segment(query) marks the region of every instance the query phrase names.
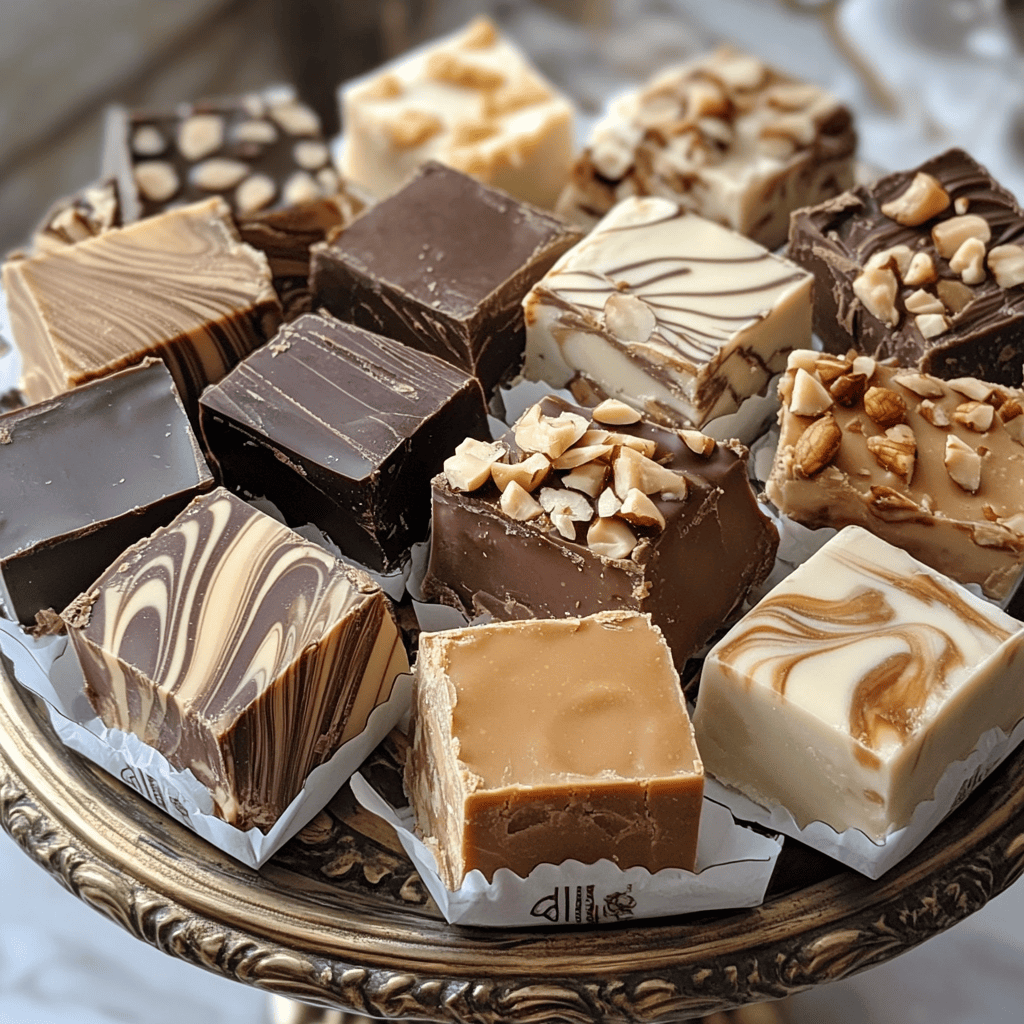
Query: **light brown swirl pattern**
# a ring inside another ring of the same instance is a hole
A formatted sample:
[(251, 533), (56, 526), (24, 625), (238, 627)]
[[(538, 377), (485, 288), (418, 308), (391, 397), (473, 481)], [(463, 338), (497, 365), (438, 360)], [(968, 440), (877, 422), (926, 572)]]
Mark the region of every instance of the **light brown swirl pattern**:
[(811, 343), (811, 277), (795, 265), (744, 237), (663, 198), (632, 198), (620, 202), (583, 241), (561, 258), (524, 301), (527, 335), (524, 375), (560, 387), (579, 375), (607, 394), (630, 403), (663, 421), (680, 416), (699, 426), (718, 415), (734, 411), (742, 399), (761, 390), (773, 374), (784, 369), (789, 351)]
[(711, 651), (702, 677), (695, 722), (700, 750), (710, 773), (765, 803), (780, 802), (802, 822), (821, 819), (839, 830), (853, 826), (877, 837), (890, 827), (905, 824), (917, 803), (929, 797), (947, 764), (965, 758), (985, 730), (998, 725), (1008, 733), (1024, 713), (1024, 696), (1016, 680), (1024, 637), (1020, 623), (859, 527), (848, 527), (770, 593)]
[(131, 548), (65, 614), (94, 708), (106, 725), (131, 732), (162, 752), (173, 766), (190, 769), (212, 792), (220, 815), (241, 827), (269, 827), (300, 789), (308, 772), (331, 756), (342, 742), (361, 731), (375, 705), (388, 699), (395, 675), (409, 668), (386, 597), (370, 579), (221, 488), (192, 503), (172, 524)]
[(222, 376), (243, 356), (271, 337), (281, 320), (280, 304), (273, 288), (266, 257), (240, 241), (224, 200), (214, 199), (161, 214), (65, 248), (28, 259), (8, 261), (3, 270), (3, 283), (8, 299), (13, 334), (24, 359), (22, 388), (28, 401), (36, 402), (154, 355), (164, 359), (189, 410), (194, 412), (202, 389)]

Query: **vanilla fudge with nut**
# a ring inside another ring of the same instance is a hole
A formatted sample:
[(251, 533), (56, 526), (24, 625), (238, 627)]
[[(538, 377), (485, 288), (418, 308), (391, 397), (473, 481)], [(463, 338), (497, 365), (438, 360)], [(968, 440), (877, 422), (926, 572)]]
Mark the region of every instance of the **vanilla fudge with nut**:
[(551, 396), (528, 408), (508, 433), (494, 443), (468, 440), (458, 447), (432, 485), (432, 527), (429, 563), (422, 590), (426, 599), (456, 607), (469, 616), (485, 611), (498, 619), (586, 615), (607, 610), (647, 613), (662, 631), (680, 666), (718, 630), (752, 587), (764, 579), (774, 565), (778, 531), (758, 507), (746, 477), (746, 449), (736, 443), (722, 444), (695, 430), (670, 430), (644, 420), (634, 409), (613, 399), (587, 410)]
[(692, 212), (676, 202), (657, 197), (629, 198), (616, 205), (588, 236), (562, 256), (529, 293), (523, 303), (526, 331), (524, 376), (562, 388), (578, 378), (605, 395), (625, 401), (661, 423), (702, 427), (718, 416), (736, 411), (744, 399), (765, 389), (772, 376), (785, 370), (787, 356), (794, 348), (811, 346), (812, 280), (810, 273), (752, 240)]
[(405, 780), (419, 828), (436, 857), (440, 876), (449, 889), (457, 890), (468, 872), (478, 870), (490, 881), (501, 867), (525, 878), (539, 863), (560, 864), (569, 858), (589, 865), (605, 858), (624, 870), (637, 865), (653, 872), (668, 868), (693, 870), (703, 793), (703, 769), (670, 651), (649, 617), (631, 612), (602, 612), (592, 616), (488, 624), (421, 635), (415, 673), (412, 742)]
[(1024, 688), (1019, 683), (1024, 660), (1024, 625), (868, 531), (852, 525), (843, 530), (760, 601), (716, 644), (705, 661), (694, 718), (697, 741), (707, 773), (765, 806), (782, 805), (802, 828), (818, 820), (841, 832), (854, 827), (876, 841), (909, 822), (918, 803), (931, 798), (948, 765), (967, 758), (983, 734), (996, 726), (1008, 735), (1024, 713)]
[(394, 193), (426, 160), (437, 160), (535, 205), (551, 209), (565, 184), (574, 153), (574, 107), (530, 63), (518, 47), (502, 35), (490, 20), (481, 16), (457, 32), (386, 65), (371, 76), (344, 87), (341, 92), (342, 118), (345, 128), (340, 164), (345, 175), (380, 199)]
[(856, 136), (850, 111), (819, 86), (793, 79), (748, 54), (726, 46), (695, 61), (657, 74), (648, 84), (613, 101), (572, 168), (571, 179), (556, 208), (585, 227), (591, 227), (620, 200), (632, 195), (659, 195), (677, 201), (698, 214), (728, 226), (774, 250), (787, 240), (790, 212), (838, 194), (853, 185)]
[(815, 274), (815, 328), (828, 350), (843, 354), (851, 345), (868, 354), (944, 378), (971, 377), (1020, 388), (1024, 380), (1024, 213), (1015, 198), (966, 152), (953, 148), (912, 170), (892, 174), (793, 216), (789, 256)]
[(1024, 570), (1024, 402), (1023, 392), (968, 377), (947, 381), (913, 370), (879, 364), (869, 356), (795, 352), (781, 384), (780, 438), (766, 492), (772, 503), (790, 518), (812, 528), (858, 524), (961, 583), (975, 583), (993, 600), (1004, 601), (1012, 595)]

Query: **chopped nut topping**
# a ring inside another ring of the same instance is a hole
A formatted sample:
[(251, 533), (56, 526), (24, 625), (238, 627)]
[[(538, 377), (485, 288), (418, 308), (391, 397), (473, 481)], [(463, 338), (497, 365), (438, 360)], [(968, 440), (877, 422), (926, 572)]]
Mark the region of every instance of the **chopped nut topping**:
[(597, 500), (597, 512), (600, 517), (610, 517), (615, 515), (621, 507), (622, 503), (621, 499), (616, 495), (613, 489), (609, 487), (603, 490), (600, 494)]
[(595, 499), (604, 490), (610, 471), (609, 465), (601, 462), (591, 462), (578, 467), (567, 473), (561, 479), (563, 486), (577, 490)]
[(585, 418), (577, 414), (564, 412), (555, 417), (543, 415), (539, 405), (535, 405), (526, 411), (514, 427), (514, 435), (516, 443), (524, 452), (540, 452), (552, 459), (556, 458), (574, 444), (588, 429), (589, 423)]
[(617, 338), (626, 342), (643, 343), (648, 341), (657, 324), (656, 316), (648, 305), (636, 296), (627, 294), (615, 293), (608, 297), (604, 306), (604, 320), (606, 329)]
[(898, 286), (895, 274), (890, 269), (880, 268), (871, 268), (862, 272), (853, 282), (853, 291), (867, 311), (890, 326), (896, 326), (899, 320), (899, 313), (895, 304)]
[(984, 401), (970, 401), (958, 405), (953, 414), (953, 419), (958, 423), (975, 432), (984, 433), (990, 430), (994, 421), (995, 413), (994, 407)]
[(905, 495), (888, 487), (880, 485), (870, 487), (871, 503), (878, 515), (888, 521), (897, 521), (915, 517), (920, 514), (920, 507), (911, 499)]
[(797, 469), (801, 475), (808, 478), (815, 475), (831, 462), (840, 449), (842, 438), (842, 431), (831, 412), (827, 413), (807, 426), (794, 446), (794, 456)]
[(906, 373), (893, 376), (892, 381), (921, 397), (942, 397), (946, 393), (943, 387), (936, 379), (920, 373)]
[(915, 316), (915, 325), (924, 338), (929, 338), (938, 336), (948, 330), (949, 325), (945, 316), (941, 314), (930, 313)]
[(909, 485), (913, 474), (916, 456), (916, 439), (910, 427), (905, 424), (898, 424), (886, 430), (885, 435), (868, 437), (865, 443), (881, 467), (898, 475)]
[(690, 450), (699, 455), (705, 457), (709, 457), (714, 451), (716, 447), (716, 442), (713, 438), (708, 436), (697, 430), (682, 429), (678, 433)]
[(171, 165), (163, 161), (144, 161), (137, 164), (134, 169), (134, 177), (139, 191), (144, 198), (152, 202), (165, 202), (174, 196), (179, 187), (179, 180), (177, 174)]
[(553, 98), (551, 92), (538, 80), (531, 78), (523, 78), (488, 92), (484, 95), (483, 112), (487, 117), (500, 117), (530, 106), (547, 102)]
[(826, 387), (839, 377), (851, 371), (851, 362), (837, 357), (821, 356), (809, 367), (805, 367), (809, 373), (816, 374), (817, 377)]
[(567, 539), (575, 539), (575, 522), (589, 522), (594, 516), (594, 510), (586, 496), (579, 492), (563, 488), (542, 487), (539, 493), (539, 502), (561, 535)]
[(614, 446), (610, 444), (600, 444), (598, 445), (575, 445), (553, 459), (551, 465), (558, 470), (571, 470), (611, 454)]
[(866, 392), (864, 398), (864, 409), (870, 419), (884, 429), (902, 422), (906, 414), (906, 403), (898, 393), (887, 388), (877, 387), (871, 387)]
[(821, 94), (820, 89), (816, 85), (801, 83), (779, 83), (769, 87), (765, 92), (765, 100), (768, 105), (782, 110), (792, 111), (802, 109), (809, 106), (817, 100)]
[(177, 136), (177, 146), (182, 155), (190, 162), (198, 161), (216, 151), (222, 145), (224, 137), (224, 122), (221, 116), (210, 114), (196, 114), (185, 119), (179, 126)]
[(637, 539), (627, 524), (619, 519), (602, 517), (593, 522), (587, 531), (587, 543), (590, 549), (602, 556), (611, 559), (627, 559), (637, 544)]
[(551, 464), (547, 457), (540, 453), (533, 453), (521, 462), (511, 464), (499, 461), (491, 461), (491, 477), (502, 492), (513, 482), (528, 492), (532, 492), (540, 485), (550, 472)]
[(543, 513), (544, 509), (534, 497), (515, 480), (511, 480), (503, 490), (499, 504), (503, 512), (511, 518), (518, 521), (527, 521), (538, 517)]
[(950, 204), (950, 197), (936, 178), (924, 172), (918, 172), (903, 193), (895, 199), (881, 206), (881, 212), (886, 216), (905, 226), (918, 226), (947, 209)]
[(728, 98), (720, 86), (709, 80), (698, 80), (693, 83), (685, 97), (686, 104), (685, 111), (688, 120), (699, 121), (700, 118), (710, 116), (718, 118), (728, 116), (731, 112), (731, 105)]
[(970, 202), (969, 197), (961, 196), (954, 200), (954, 210), (956, 214), (961, 215), (966, 214), (969, 208)]
[(448, 457), (443, 464), (443, 472), (450, 487), (454, 490), (465, 492), (477, 490), (487, 482), (491, 475), (491, 463), (466, 452)]
[(1004, 424), (1024, 414), (1024, 407), (1018, 399), (1009, 398), (1002, 403), (999, 408), (999, 415)]
[(972, 238), (984, 243), (991, 238), (991, 227), (985, 219), (976, 215), (966, 214), (954, 216), (938, 223), (933, 227), (931, 233), (933, 241), (940, 255), (947, 259), (951, 258), (965, 241)]
[(665, 526), (665, 518), (651, 499), (639, 489), (634, 488), (627, 493), (617, 514), (634, 525), (662, 530)]
[(852, 364), (852, 372), (855, 374), (863, 374), (867, 380), (870, 380), (874, 374), (877, 365), (875, 359), (869, 356), (860, 355), (854, 358)]
[(918, 287), (936, 281), (937, 273), (931, 255), (925, 252), (917, 252), (912, 258), (908, 268), (903, 277), (904, 284), (910, 287)]
[(955, 316), (961, 312), (972, 302), (975, 296), (973, 290), (968, 287), (960, 281), (947, 279), (940, 279), (936, 285), (936, 290), (947, 310)]
[(918, 411), (923, 418), (932, 425), (936, 427), (945, 427), (950, 425), (950, 418), (945, 409), (926, 398), (921, 401), (918, 406)]
[(623, 402), (616, 399), (606, 399), (597, 405), (592, 411), (592, 417), (595, 422), (613, 425), (629, 425), (640, 421), (641, 417), (640, 412)]
[(959, 247), (950, 259), (950, 269), (959, 274), (966, 285), (977, 285), (983, 282), (986, 276), (985, 265), (985, 258), (986, 252), (984, 242), (976, 238), (969, 238)]
[(475, 62), (466, 60), (452, 52), (436, 52), (431, 54), (426, 63), (426, 74), (435, 80), (462, 87), (483, 90), (498, 88), (506, 82), (506, 76), (498, 71)]
[(946, 309), (938, 297), (921, 289), (919, 289), (906, 297), (905, 306), (908, 312), (915, 314), (936, 314), (943, 315)]
[(994, 388), (992, 384), (973, 377), (961, 377), (948, 379), (945, 383), (958, 393), (973, 401), (984, 402), (988, 400)]
[(821, 354), (811, 349), (798, 348), (790, 351), (787, 358), (787, 369), (791, 370), (802, 369), (812, 374), (816, 372), (819, 363), (822, 359)]
[(944, 463), (950, 478), (962, 489), (971, 493), (976, 493), (980, 487), (982, 462), (981, 455), (954, 434), (949, 434), (946, 439)]
[(903, 280), (908, 271), (914, 254), (908, 246), (903, 244), (875, 252), (865, 264), (865, 269), (891, 269)]
[(864, 374), (846, 374), (833, 382), (829, 390), (834, 400), (840, 405), (846, 408), (852, 407), (863, 397), (867, 386), (867, 379)]
[(657, 450), (657, 443), (653, 439), (615, 432), (608, 432), (605, 443), (624, 446), (632, 449), (649, 458), (653, 457)]
[(996, 245), (989, 251), (987, 260), (989, 269), (999, 287), (1007, 289), (1024, 283), (1024, 246), (1013, 244)]
[(390, 73), (381, 75), (363, 88), (360, 95), (366, 98), (376, 100), (386, 100), (395, 99), (401, 96), (404, 90), (401, 80), (397, 75)]
[(295, 136), (318, 136), (321, 128), (319, 117), (312, 109), (297, 101), (291, 101), (271, 106), (269, 114), (286, 133)]
[(249, 173), (250, 169), (249, 165), (241, 161), (224, 158), (211, 158), (194, 166), (190, 173), (191, 180), (197, 187), (209, 191), (218, 191), (232, 188), (241, 182)]
[(457, 122), (452, 129), (451, 141), (454, 146), (465, 146), (475, 144), (493, 136), (500, 130), (498, 124), (492, 119), (474, 119)]
[(273, 201), (276, 195), (276, 186), (274, 182), (269, 176), (261, 174), (253, 174), (242, 181), (237, 187), (234, 194), (234, 203), (236, 211), (243, 214), (254, 212), (265, 207)]
[(827, 390), (818, 380), (805, 370), (801, 368), (796, 371), (793, 382), (792, 393), (789, 400), (789, 408), (792, 413), (803, 416), (817, 416), (833, 405), (833, 399)]

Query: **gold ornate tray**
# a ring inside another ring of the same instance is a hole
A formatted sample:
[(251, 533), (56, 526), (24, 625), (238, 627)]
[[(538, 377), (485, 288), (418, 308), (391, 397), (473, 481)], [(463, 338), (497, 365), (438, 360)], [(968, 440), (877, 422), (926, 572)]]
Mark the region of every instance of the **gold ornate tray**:
[[(128, 787), (62, 747), (36, 700), (0, 670), (0, 822), (28, 854), (79, 898), (165, 953), (269, 992), (378, 1017), (470, 1022), (668, 1021), (792, 993), (884, 962), (957, 923), (1011, 884), (1024, 871), (1024, 749), (1014, 754), (915, 853), (875, 883), (789, 840), (763, 907), (590, 928), (496, 931), (449, 926), (442, 920), (388, 827), (357, 806), (346, 786), (316, 819), (259, 872), (241, 866), (182, 827)], [(380, 787), (396, 786), (396, 739), (390, 739), (367, 762), (366, 773)]]

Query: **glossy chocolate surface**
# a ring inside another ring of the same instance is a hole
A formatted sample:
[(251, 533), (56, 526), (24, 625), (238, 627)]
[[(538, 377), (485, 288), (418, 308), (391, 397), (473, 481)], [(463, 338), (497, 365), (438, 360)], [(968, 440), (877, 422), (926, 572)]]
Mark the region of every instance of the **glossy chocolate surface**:
[(430, 352), (477, 376), (486, 390), (519, 365), (525, 340), (521, 301), (530, 288), (581, 235), (558, 218), (437, 163), (427, 163), (406, 187), (356, 220), (333, 241), (313, 247), (311, 282), (316, 306), (324, 306), (338, 318)]
[(206, 443), (228, 486), (273, 500), (295, 527), (311, 521), (329, 534), (346, 554), (375, 569), (389, 569), (398, 563), (413, 542), (426, 537), (430, 507), (430, 479), (465, 436), (489, 436), (482, 390), (476, 380), (443, 360), (329, 317), (309, 313), (283, 328), (269, 345), (251, 354), (201, 399), (201, 422)]
[(123, 549), (173, 518), (193, 497), (212, 486), (213, 479), (199, 449), (166, 367), (158, 360), (148, 360), (141, 365), (82, 386), (45, 402), (0, 416), (0, 569), (9, 611), (24, 624), (33, 624), (36, 612), (50, 607), (58, 611), (89, 586)]

